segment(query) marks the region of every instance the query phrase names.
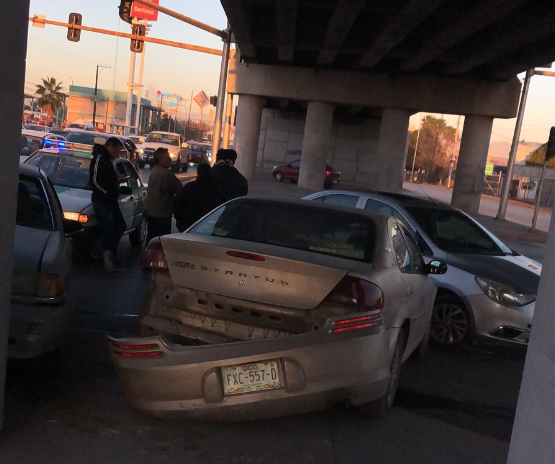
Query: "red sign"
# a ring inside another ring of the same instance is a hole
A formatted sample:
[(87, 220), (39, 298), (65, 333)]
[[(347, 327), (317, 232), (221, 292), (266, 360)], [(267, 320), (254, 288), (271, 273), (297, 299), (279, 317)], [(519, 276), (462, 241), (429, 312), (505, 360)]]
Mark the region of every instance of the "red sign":
[[(131, 12), (131, 16), (136, 18), (145, 19), (151, 21), (156, 21), (158, 16), (158, 11), (143, 4), (137, 2), (133, 2), (133, 4)], [(151, 3), (159, 5), (159, 0), (150, 0)]]

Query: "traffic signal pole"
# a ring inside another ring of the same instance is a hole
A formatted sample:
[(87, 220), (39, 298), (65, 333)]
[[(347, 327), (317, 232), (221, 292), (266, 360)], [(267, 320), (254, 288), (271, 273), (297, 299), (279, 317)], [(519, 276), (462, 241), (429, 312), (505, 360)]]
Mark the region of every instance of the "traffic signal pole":
[[(0, 135), (5, 153), (19, 153), (23, 109), (25, 72), (25, 62), (27, 51), (29, 0), (19, 0), (3, 4), (3, 13), (0, 19), (0, 41), (3, 45), (0, 49), (0, 62), (9, 64), (9, 72), (0, 73), (0, 99), (2, 106), (0, 113)], [(2, 208), (0, 208), (0, 261), (2, 265), (0, 269), (0, 431), (3, 424), (4, 401), (8, 344), (9, 316), (11, 301), (11, 293), (13, 249), (16, 216), (19, 160), (17, 156), (5, 156), (0, 173), (0, 196), (2, 200)]]
[[(230, 39), (231, 35), (229, 32), (224, 40), (220, 73), (216, 111), (213, 133), (212, 144), (212, 155), (211, 164), (213, 165), (216, 161), (216, 156), (221, 144), (221, 138), (225, 99), (227, 87), (227, 82), (229, 62), (230, 44)], [(229, 26), (228, 22), (228, 31), (230, 31)]]
[(131, 52), (130, 64), (128, 84), (128, 97), (127, 101), (126, 114), (125, 125), (130, 127), (131, 123), (132, 106), (133, 96), (134, 81), (135, 65), (136, 53)]

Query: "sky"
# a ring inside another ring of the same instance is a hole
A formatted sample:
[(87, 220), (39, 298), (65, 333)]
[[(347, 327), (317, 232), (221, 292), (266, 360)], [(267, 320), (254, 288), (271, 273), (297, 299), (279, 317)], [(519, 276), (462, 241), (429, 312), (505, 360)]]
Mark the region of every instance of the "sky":
[[(30, 26), (27, 59), (26, 92), (33, 92), (41, 77), (52, 76), (62, 82), (66, 90), (70, 84), (94, 87), (96, 64), (111, 65), (110, 69), (103, 69), (99, 77), (99, 88), (126, 91), (129, 72), (129, 40), (82, 31), (80, 42), (74, 43), (67, 40), (67, 28), (47, 25), (44, 29)], [(195, 94), (203, 90), (209, 95), (216, 95), (220, 63), (220, 57), (154, 44), (146, 44), (143, 97), (154, 100), (156, 91), (179, 94), (185, 99), (190, 99), (191, 91)], [(119, 0), (31, 0), (30, 14), (43, 14), (48, 19), (67, 22), (70, 12), (82, 13), (84, 25), (129, 33), (130, 26), (119, 19), (118, 10)], [(555, 125), (555, 77), (533, 76), (531, 83), (520, 140), (543, 142), (547, 140), (550, 127)], [(201, 30), (160, 13), (158, 21), (153, 22), (149, 35), (153, 37), (220, 49), (222, 45), (221, 39)], [(227, 20), (219, 0), (161, 0), (162, 5), (220, 29), (225, 29)], [(511, 141), (515, 125), (515, 119), (495, 119), (491, 141)], [(456, 126), (456, 116), (445, 116), (450, 125)], [(418, 123), (418, 114), (410, 120), (414, 128)]]
[[(67, 41), (67, 28), (48, 25), (43, 29), (30, 25), (27, 55), (26, 91), (33, 93), (41, 78), (51, 76), (62, 82), (66, 91), (71, 84), (94, 88), (97, 63), (112, 66), (100, 72), (98, 86), (103, 89), (127, 91), (130, 56), (130, 39), (121, 38), (82, 31), (80, 42), (75, 43)], [(203, 89), (208, 95), (217, 95), (217, 90), (221, 57), (160, 45), (146, 43), (143, 97), (154, 101), (157, 91), (183, 95), (183, 99), (190, 100), (191, 92), (195, 95)], [(82, 13), (83, 25), (117, 31), (130, 32), (130, 25), (120, 20), (118, 12), (119, 0), (30, 0), (30, 16), (37, 14), (45, 15), (48, 19), (67, 23), (70, 12)], [(159, 12), (158, 21), (152, 23), (149, 36), (168, 40), (220, 49), (223, 45), (220, 38), (163, 14)], [(162, 5), (220, 29), (226, 29), (227, 19), (219, 0), (161, 0)], [(138, 62), (135, 73), (138, 78)], [(196, 106), (193, 102), (193, 116)]]

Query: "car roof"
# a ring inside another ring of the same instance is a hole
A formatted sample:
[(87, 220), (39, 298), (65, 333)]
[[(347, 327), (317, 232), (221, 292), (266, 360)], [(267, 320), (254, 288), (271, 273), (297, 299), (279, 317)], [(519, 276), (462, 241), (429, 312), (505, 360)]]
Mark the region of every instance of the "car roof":
[(33, 176), (37, 177), (41, 177), (40, 170), (40, 169), (34, 166), (24, 164), (20, 164), (19, 167), (19, 173)]
[(21, 135), (31, 136), (35, 136), (38, 137), (43, 138), (47, 136), (55, 135), (57, 134), (52, 134), (44, 131), (40, 131), (29, 129), (22, 129)]

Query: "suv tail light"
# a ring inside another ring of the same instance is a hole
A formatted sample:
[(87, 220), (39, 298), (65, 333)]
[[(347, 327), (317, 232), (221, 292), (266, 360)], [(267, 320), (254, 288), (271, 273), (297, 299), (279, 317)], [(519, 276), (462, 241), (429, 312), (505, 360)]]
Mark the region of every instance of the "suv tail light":
[(168, 266), (163, 248), (163, 247), (159, 238), (158, 238), (151, 241), (148, 245), (141, 259), (141, 268), (146, 269), (155, 270), (168, 269)]
[[(318, 311), (329, 317), (342, 319), (334, 321), (334, 325), (339, 327), (331, 331), (335, 332), (341, 332), (354, 329), (375, 326), (383, 324), (384, 295), (381, 288), (370, 282), (356, 277), (346, 276), (336, 286), (319, 306)], [(345, 317), (353, 314), (352, 318)]]
[(111, 341), (112, 354), (126, 358), (149, 358), (163, 356), (165, 352), (160, 351), (160, 347), (157, 343), (137, 344), (130, 344), (120, 343), (116, 341)]
[(64, 288), (63, 281), (62, 277), (58, 275), (46, 274), (39, 274), (37, 282), (37, 297), (42, 298), (54, 298), (58, 297), (63, 296), (64, 292)]

